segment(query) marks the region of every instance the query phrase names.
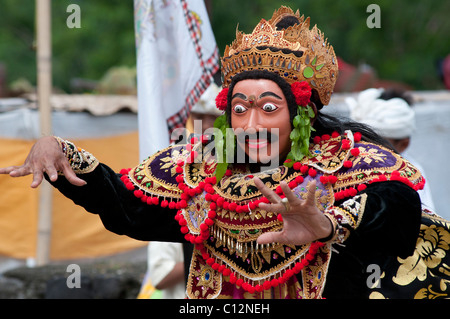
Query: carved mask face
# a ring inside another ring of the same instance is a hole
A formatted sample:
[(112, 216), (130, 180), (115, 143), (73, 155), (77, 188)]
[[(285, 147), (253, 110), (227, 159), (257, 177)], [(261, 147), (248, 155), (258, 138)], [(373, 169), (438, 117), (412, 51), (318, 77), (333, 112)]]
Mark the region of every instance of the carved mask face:
[(237, 146), (247, 154), (251, 162), (257, 163), (266, 164), (270, 161), (276, 161), (277, 163), (287, 155), (290, 149), (290, 134), (291, 130), (289, 108), (285, 97), (279, 86), (273, 81), (266, 79), (248, 79), (237, 82), (233, 89), (231, 103), (231, 124), (237, 137)]

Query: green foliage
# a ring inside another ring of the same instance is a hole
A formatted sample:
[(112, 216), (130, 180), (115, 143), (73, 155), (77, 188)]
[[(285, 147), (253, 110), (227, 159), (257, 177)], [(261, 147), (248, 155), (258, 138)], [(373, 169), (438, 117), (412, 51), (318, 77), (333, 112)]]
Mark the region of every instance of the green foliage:
[(297, 113), (293, 120), (293, 129), (290, 134), (291, 146), (291, 150), (287, 157), (289, 159), (296, 161), (301, 161), (304, 157), (309, 155), (309, 142), (311, 135), (311, 131), (315, 131), (311, 126), (311, 119), (315, 117), (315, 114), (311, 106), (307, 105), (306, 107), (298, 106)]
[[(250, 32), (261, 18), (270, 18), (274, 10), (283, 4), (311, 17), (311, 25), (317, 24), (327, 37), (338, 55), (345, 61), (353, 65), (365, 63), (373, 67), (381, 79), (401, 81), (419, 90), (443, 88), (436, 66), (437, 61), (450, 53), (450, 21), (448, 17), (450, 2), (445, 0), (410, 1), (404, 0), (360, 0), (332, 1), (288, 0), (280, 1), (258, 0), (247, 1), (237, 0), (208, 0), (211, 7), (211, 22), (220, 52), (234, 40), (236, 27), (245, 32)], [(134, 67), (136, 63), (133, 6), (133, 0), (57, 0), (52, 2), (53, 79), (55, 86), (70, 92), (70, 81), (76, 77), (98, 81), (111, 67), (118, 66)], [(35, 0), (2, 0), (0, 12), (0, 63), (6, 64), (9, 83), (21, 78), (27, 78), (32, 84), (36, 84), (35, 39)], [(366, 12), (367, 6), (372, 3), (379, 4), (381, 11), (381, 29), (369, 29), (365, 22), (370, 14)], [(66, 10), (71, 3), (81, 6), (81, 28), (69, 29), (65, 23), (70, 14)]]
[(220, 181), (224, 175), (227, 169), (228, 163), (232, 161), (234, 156), (235, 148), (235, 136), (233, 130), (229, 129), (227, 118), (225, 113), (217, 118), (214, 123), (214, 135), (215, 151), (217, 160), (217, 164), (215, 174), (217, 181)]
[[(70, 92), (70, 81), (74, 78), (82, 78), (98, 81), (113, 66), (125, 66), (134, 67), (136, 63), (134, 32), (133, 1), (113, 0), (58, 0), (52, 2), (52, 66), (54, 86)], [(7, 65), (8, 81), (12, 82), (19, 78), (27, 78), (31, 83), (36, 84), (35, 18), (35, 1), (27, 0), (2, 0), (0, 26), (0, 62)], [(71, 3), (80, 5), (81, 13), (81, 28), (68, 28), (66, 22), (71, 13), (66, 10)]]
[[(410, 1), (406, 0), (365, 0), (327, 1), (293, 0), (276, 1), (258, 0), (249, 1), (233, 0), (222, 1), (212, 0), (212, 24), (221, 53), (234, 39), (236, 27), (239, 23), (239, 31), (250, 32), (261, 18), (269, 19), (275, 9), (284, 4), (295, 10), (300, 9), (300, 13), (311, 18), (311, 26), (316, 24), (324, 33), (334, 48), (337, 55), (351, 65), (367, 64), (375, 69), (379, 78), (385, 80), (391, 80), (403, 82), (418, 90), (435, 89), (442, 89), (443, 85), (438, 74), (437, 61), (450, 54), (450, 20), (448, 16), (450, 9), (450, 2), (445, 0)], [(371, 12), (367, 12), (367, 6), (372, 3), (380, 5), (381, 15), (381, 28), (368, 29), (366, 22)]]

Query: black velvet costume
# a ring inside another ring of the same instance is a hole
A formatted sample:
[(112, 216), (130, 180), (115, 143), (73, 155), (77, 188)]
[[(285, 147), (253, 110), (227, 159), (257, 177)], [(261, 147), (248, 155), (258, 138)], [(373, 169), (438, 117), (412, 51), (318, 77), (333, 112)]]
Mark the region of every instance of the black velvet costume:
[[(380, 146), (354, 139), (353, 134), (347, 131), (347, 135), (326, 136), (309, 148), (316, 156), (291, 167), (282, 166), (270, 171), (251, 173), (242, 165), (233, 165), (229, 174), (213, 186), (214, 192), (198, 186), (212, 176), (213, 163), (206, 154), (201, 163), (178, 165), (180, 159), (186, 159), (189, 153), (184, 146), (173, 146), (154, 155), (133, 169), (117, 174), (104, 164), (95, 163), (88, 173), (77, 172), (79, 177), (87, 181), (87, 185), (82, 187), (72, 186), (62, 176), (53, 185), (66, 196), (92, 213), (99, 215), (105, 227), (115, 233), (146, 241), (186, 242), (186, 232), (180, 232), (180, 225), (188, 228), (188, 234), (199, 234), (199, 225), (207, 219), (210, 203), (216, 204), (217, 215), (208, 230), (209, 236), (201, 245), (194, 248), (187, 287), (187, 297), (192, 298), (420, 298), (448, 296), (448, 258), (449, 223), (433, 215), (423, 213), (416, 189), (424, 182), (420, 174), (408, 161)], [(282, 180), (288, 182), (292, 190), (300, 197), (306, 193), (309, 184), (314, 178), (318, 183), (316, 193), (317, 207), (325, 213), (332, 213), (339, 223), (336, 235), (322, 246), (310, 264), (281, 284), (249, 292), (239, 286), (245, 283), (263, 287), (263, 281), (279, 279), (305, 257), (309, 245), (293, 246), (276, 244), (259, 247), (254, 242), (261, 233), (281, 229), (282, 223), (275, 215), (248, 204), (262, 196), (253, 183), (252, 176), (257, 176), (275, 191)], [(420, 246), (436, 237), (438, 242), (433, 242), (433, 250), (442, 249), (441, 254), (424, 255)], [(183, 167), (183, 181), (187, 186), (183, 190), (179, 190), (180, 172), (176, 167)], [(188, 222), (182, 225), (175, 218), (179, 210)], [(189, 190), (193, 190), (183, 206), (179, 204)], [(349, 151), (356, 148), (360, 152), (355, 156)], [(352, 162), (352, 167), (344, 167), (343, 162)], [(241, 209), (232, 208), (231, 203), (236, 203)], [(344, 140), (350, 141), (350, 147), (345, 147)], [(432, 230), (441, 235), (432, 237)], [(75, 151), (71, 156), (81, 158)], [(225, 268), (232, 270), (232, 275), (226, 272)], [(201, 142), (194, 147), (202, 148)]]

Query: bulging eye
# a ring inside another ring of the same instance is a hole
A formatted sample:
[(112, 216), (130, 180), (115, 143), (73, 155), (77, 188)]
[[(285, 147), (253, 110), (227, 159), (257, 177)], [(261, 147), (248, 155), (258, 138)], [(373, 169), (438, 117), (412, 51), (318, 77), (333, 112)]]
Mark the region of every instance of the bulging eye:
[(267, 112), (271, 112), (275, 111), (278, 107), (271, 103), (266, 103), (262, 108), (263, 110)]
[(238, 104), (234, 106), (233, 109), (235, 113), (242, 113), (246, 111), (246, 108), (243, 106), (239, 104)]

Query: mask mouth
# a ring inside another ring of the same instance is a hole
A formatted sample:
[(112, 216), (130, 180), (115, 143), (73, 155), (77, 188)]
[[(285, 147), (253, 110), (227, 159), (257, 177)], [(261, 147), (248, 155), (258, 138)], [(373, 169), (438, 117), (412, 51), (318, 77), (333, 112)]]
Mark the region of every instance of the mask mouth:
[(279, 139), (277, 134), (272, 133), (266, 129), (256, 131), (255, 129), (249, 129), (245, 131), (240, 129), (239, 132), (235, 132), (237, 140), (239, 144), (248, 146), (249, 149), (261, 149), (269, 146), (270, 144), (278, 142)]
[(246, 143), (250, 149), (259, 149), (267, 147), (269, 143), (268, 139), (246, 139)]

